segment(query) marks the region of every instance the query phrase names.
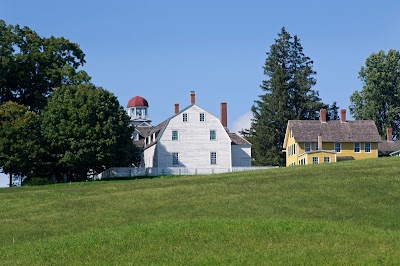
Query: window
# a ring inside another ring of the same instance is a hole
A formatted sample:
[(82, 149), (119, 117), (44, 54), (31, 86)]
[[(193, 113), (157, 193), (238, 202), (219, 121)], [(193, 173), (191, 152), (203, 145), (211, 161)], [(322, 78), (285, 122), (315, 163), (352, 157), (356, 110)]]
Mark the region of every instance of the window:
[(305, 152), (309, 152), (311, 149), (311, 143), (307, 142), (304, 144), (304, 148)]
[(188, 114), (187, 113), (183, 113), (183, 122), (188, 122)]
[(288, 156), (291, 156), (296, 154), (296, 144), (293, 144), (287, 148), (289, 149), (288, 152)]
[(312, 163), (314, 164), (318, 164), (319, 160), (319, 158), (317, 157), (312, 157)]
[(172, 155), (172, 164), (174, 165), (178, 165), (179, 163), (179, 153), (175, 152), (173, 152)]
[(137, 131), (134, 131), (132, 136), (133, 140), (137, 141), (138, 139), (139, 141), (139, 135)]
[(319, 150), (318, 143), (317, 141), (315, 144), (315, 150)]
[(360, 153), (360, 143), (354, 143), (354, 152), (356, 153)]
[(210, 164), (212, 165), (216, 165), (217, 163), (217, 153), (215, 152), (210, 152)]
[(199, 118), (200, 122), (204, 122), (205, 120), (205, 113), (200, 113), (200, 114)]
[(334, 144), (335, 152), (340, 153), (341, 151), (341, 143), (336, 143)]
[(177, 132), (177, 130), (173, 130), (172, 133), (172, 140), (174, 141), (179, 140), (178, 130)]
[(364, 149), (365, 153), (370, 153), (371, 151), (371, 143), (364, 143)]
[(330, 157), (324, 157), (324, 163), (330, 163)]
[(217, 138), (216, 134), (216, 130), (210, 130), (210, 140), (216, 140)]

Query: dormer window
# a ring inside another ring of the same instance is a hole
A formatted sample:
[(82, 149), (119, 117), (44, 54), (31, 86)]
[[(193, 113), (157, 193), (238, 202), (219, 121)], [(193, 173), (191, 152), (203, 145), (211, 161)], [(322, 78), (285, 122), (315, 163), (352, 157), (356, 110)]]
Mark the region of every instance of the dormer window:
[(137, 131), (134, 131), (132, 135), (132, 139), (135, 141), (139, 140), (139, 135)]

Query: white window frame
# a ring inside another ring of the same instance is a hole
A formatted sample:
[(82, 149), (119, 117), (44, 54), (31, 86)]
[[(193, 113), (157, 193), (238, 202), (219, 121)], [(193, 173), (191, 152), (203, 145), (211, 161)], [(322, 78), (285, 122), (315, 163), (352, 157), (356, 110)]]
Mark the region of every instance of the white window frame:
[(355, 142), (353, 146), (353, 149), (355, 153), (361, 153), (361, 143), (359, 142)]
[(330, 157), (325, 156), (324, 159), (324, 163), (330, 163)]
[(179, 165), (179, 153), (177, 152), (173, 152), (172, 155), (172, 165)]
[(319, 157), (312, 157), (312, 164), (319, 164)]
[(210, 152), (210, 164), (212, 165), (216, 165), (217, 163), (217, 152)]
[(334, 148), (335, 152), (340, 153), (341, 153), (341, 149), (342, 151), (341, 147), (341, 143), (339, 142), (335, 142), (334, 144)]
[(182, 121), (184, 122), (188, 122), (188, 114), (187, 113), (183, 113), (182, 116)]
[[(213, 129), (209, 131), (210, 133), (209, 132), (210, 141), (216, 141), (217, 139), (217, 131)], [(212, 134), (213, 133), (215, 134)]]
[(371, 143), (370, 142), (366, 142), (365, 144), (364, 142), (364, 152), (367, 153), (371, 153)]
[(205, 113), (200, 113), (199, 116), (199, 121), (201, 122), (205, 122)]
[(311, 143), (309, 142), (305, 142), (304, 145), (304, 151), (307, 152), (311, 151)]
[[(179, 139), (179, 131), (177, 130), (172, 130), (171, 140), (174, 141), (178, 141)], [(176, 133), (176, 137), (175, 134), (174, 133)]]

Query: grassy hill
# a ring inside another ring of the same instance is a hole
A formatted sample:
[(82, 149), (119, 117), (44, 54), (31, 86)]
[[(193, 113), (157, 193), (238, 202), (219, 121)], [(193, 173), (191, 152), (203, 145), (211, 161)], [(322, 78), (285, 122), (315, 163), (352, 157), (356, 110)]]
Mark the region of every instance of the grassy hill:
[(317, 165), (202, 176), (185, 176), (126, 181), (92, 182), (43, 186), (0, 189), (0, 265), (7, 265), (215, 265), (246, 265), (353, 264), (399, 264), (400, 257), (400, 157), (347, 162), (326, 165)]

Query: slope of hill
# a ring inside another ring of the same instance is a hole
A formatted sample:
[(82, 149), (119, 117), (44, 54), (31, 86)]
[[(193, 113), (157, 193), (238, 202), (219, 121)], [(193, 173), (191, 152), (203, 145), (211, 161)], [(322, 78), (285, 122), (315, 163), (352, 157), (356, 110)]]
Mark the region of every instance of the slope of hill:
[(400, 157), (394, 158), (382, 158), (325, 165), (316, 165), (204, 176), (185, 176), (126, 181), (94, 182), (0, 189), (0, 265), (122, 265), (175, 264), (195, 265), (316, 264), (397, 264), (400, 260)]

